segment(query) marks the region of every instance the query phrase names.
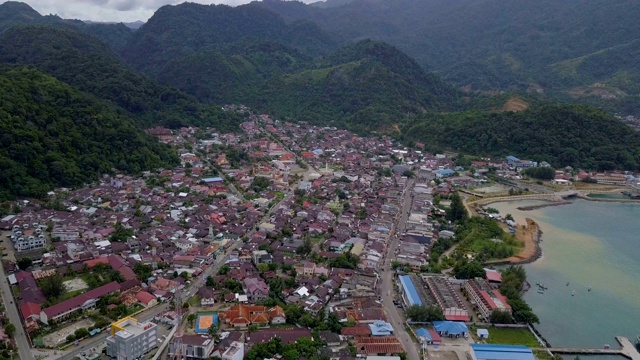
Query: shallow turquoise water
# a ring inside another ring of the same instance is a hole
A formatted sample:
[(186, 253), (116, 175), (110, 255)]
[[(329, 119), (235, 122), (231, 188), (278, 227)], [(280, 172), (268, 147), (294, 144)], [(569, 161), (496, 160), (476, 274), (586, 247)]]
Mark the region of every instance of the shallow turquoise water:
[[(519, 211), (517, 207), (540, 204), (540, 201), (527, 201), (496, 203), (491, 205), (504, 215), (510, 212), (519, 223), (524, 223), (524, 217), (532, 218), (539, 223), (543, 232), (542, 258), (531, 264), (525, 266), (532, 289), (524, 296), (541, 320), (537, 328), (553, 346), (601, 348), (605, 343), (618, 348), (614, 336), (627, 336), (633, 341), (640, 333), (640, 234), (640, 204), (597, 202), (576, 200), (572, 205), (548, 207), (532, 211)], [(537, 293), (536, 282), (541, 282), (549, 289), (543, 294)], [(592, 285), (592, 291), (586, 290)]]

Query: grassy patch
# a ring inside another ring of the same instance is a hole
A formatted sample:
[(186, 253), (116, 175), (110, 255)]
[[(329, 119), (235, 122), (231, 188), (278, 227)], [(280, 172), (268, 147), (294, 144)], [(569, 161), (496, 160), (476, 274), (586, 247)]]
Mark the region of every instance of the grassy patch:
[(405, 329), (406, 331), (415, 343), (419, 343), (419, 341), (415, 335), (414, 331), (409, 325), (405, 324)]
[(316, 244), (317, 244), (321, 243), (325, 241), (327, 237), (326, 234), (318, 234), (320, 235), (313, 236), (309, 236), (308, 239), (311, 243)]
[[(55, 303), (59, 303), (65, 300), (67, 300), (86, 292), (86, 289), (79, 289), (81, 290), (69, 291), (68, 291), (64, 293), (59, 297), (56, 300), (55, 298)], [(52, 304), (54, 304), (53, 301)]]
[(201, 300), (199, 295), (197, 294), (190, 298), (188, 302), (190, 306), (195, 307), (196, 307), (200, 306), (200, 302)]
[(496, 344), (502, 344), (523, 345), (531, 347), (539, 347), (540, 345), (533, 334), (526, 328), (488, 328), (489, 334), (489, 338), (487, 339), (487, 343)]
[(534, 355), (537, 360), (555, 360), (555, 358), (549, 355), (547, 351), (541, 350), (533, 350)]

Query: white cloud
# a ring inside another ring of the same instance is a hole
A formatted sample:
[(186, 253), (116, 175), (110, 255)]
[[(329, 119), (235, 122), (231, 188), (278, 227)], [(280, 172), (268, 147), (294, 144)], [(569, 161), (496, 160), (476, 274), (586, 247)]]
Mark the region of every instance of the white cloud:
[[(55, 14), (63, 18), (97, 21), (116, 21), (129, 22), (139, 20), (146, 21), (160, 7), (164, 5), (174, 5), (184, 2), (184, 0), (17, 0), (26, 2), (37, 11), (44, 15)], [(189, 2), (205, 4), (225, 4), (233, 6), (245, 4), (252, 0), (190, 0)], [(307, 3), (312, 2), (317, 0), (302, 0)]]

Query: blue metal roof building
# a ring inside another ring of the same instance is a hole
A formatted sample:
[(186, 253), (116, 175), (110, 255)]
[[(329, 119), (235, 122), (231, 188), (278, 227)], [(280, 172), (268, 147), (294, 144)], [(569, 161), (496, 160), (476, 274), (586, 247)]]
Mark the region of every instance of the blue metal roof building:
[(422, 301), (421, 301), (416, 289), (409, 275), (402, 275), (398, 277), (404, 290), (405, 295), (404, 297), (406, 301), (409, 306), (416, 305), (422, 305)]
[(381, 320), (377, 320), (373, 323), (369, 325), (371, 332), (373, 336), (387, 336), (392, 335), (394, 330), (391, 324), (387, 322)]
[(418, 328), (420, 329), (416, 330), (416, 334), (418, 337), (422, 337), (426, 338), (427, 341), (431, 341), (432, 339), (432, 338), (428, 330), (424, 328)]
[(222, 182), (224, 180), (220, 177), (212, 177), (208, 178), (203, 178), (202, 180), (206, 183), (218, 182)]
[(458, 337), (469, 333), (468, 328), (465, 323), (461, 322), (453, 321), (434, 321), (433, 325), (436, 331), (441, 335), (453, 337), (452, 336)]
[(519, 345), (507, 345), (485, 344), (471, 344), (472, 349), (471, 353), (473, 360), (536, 360), (531, 349), (525, 346)]

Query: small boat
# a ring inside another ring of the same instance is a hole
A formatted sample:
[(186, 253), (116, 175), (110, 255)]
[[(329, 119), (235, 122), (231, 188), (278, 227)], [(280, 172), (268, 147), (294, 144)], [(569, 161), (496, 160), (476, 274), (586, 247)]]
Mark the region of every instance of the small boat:
[(610, 349), (610, 345), (608, 344), (604, 344), (604, 349)]
[(541, 294), (545, 294), (544, 293), (543, 291), (537, 291), (537, 293)]
[(569, 286), (570, 283), (568, 282), (567, 281), (566, 286)]
[(575, 291), (576, 290), (572, 291), (572, 296), (575, 296)]
[(591, 291), (592, 289), (592, 288), (590, 285), (588, 288), (588, 291)]

